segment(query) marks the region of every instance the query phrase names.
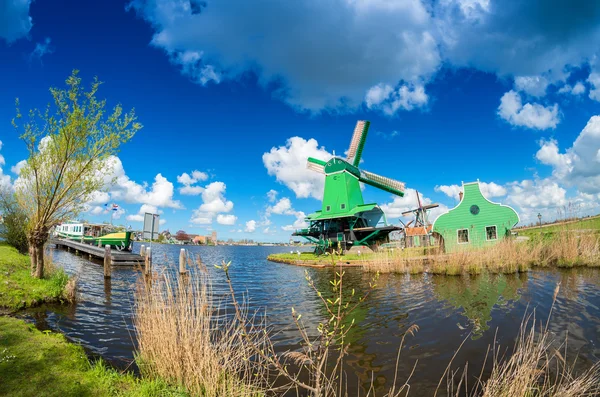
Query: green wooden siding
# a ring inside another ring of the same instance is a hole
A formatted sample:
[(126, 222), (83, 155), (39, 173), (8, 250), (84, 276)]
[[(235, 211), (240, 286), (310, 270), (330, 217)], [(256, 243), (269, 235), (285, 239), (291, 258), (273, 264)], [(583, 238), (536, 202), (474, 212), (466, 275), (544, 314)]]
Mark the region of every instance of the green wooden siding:
[[(484, 197), (480, 190), (479, 181), (463, 185), (463, 198), (459, 205), (436, 219), (433, 226), (433, 231), (440, 234), (443, 238), (446, 252), (451, 252), (463, 249), (475, 248), (495, 244), (510, 233), (510, 231), (519, 221), (518, 214), (511, 207), (491, 202)], [(469, 243), (458, 243), (458, 230), (468, 229)], [(492, 227), (496, 226), (497, 240), (488, 240), (485, 227)]]

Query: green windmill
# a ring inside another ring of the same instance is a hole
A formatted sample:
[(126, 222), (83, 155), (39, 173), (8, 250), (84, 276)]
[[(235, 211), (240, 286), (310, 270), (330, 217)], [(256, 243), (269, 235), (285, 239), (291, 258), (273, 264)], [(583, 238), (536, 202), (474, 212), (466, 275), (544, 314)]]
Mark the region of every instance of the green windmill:
[(316, 245), (315, 253), (322, 253), (341, 244), (342, 250), (347, 250), (354, 246), (368, 246), (375, 250), (378, 244), (386, 241), (390, 232), (402, 229), (388, 224), (384, 213), (376, 203), (364, 204), (360, 182), (399, 196), (404, 196), (404, 183), (363, 170), (358, 168), (365, 143), (370, 121), (358, 121), (352, 138), (346, 160), (335, 156), (327, 161), (308, 157), (307, 168), (316, 172), (325, 174), (325, 185), (322, 206), (321, 210), (307, 216), (308, 228), (295, 231), (293, 235), (303, 237)]

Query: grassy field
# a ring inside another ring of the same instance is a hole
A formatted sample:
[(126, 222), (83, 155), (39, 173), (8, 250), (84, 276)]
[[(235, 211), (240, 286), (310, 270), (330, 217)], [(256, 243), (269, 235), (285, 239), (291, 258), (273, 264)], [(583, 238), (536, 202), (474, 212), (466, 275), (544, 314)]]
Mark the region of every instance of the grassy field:
[(518, 229), (516, 230), (520, 236), (535, 236), (540, 234), (540, 232), (544, 234), (554, 234), (554, 233), (566, 230), (596, 230), (600, 231), (600, 216), (569, 223), (559, 223), (540, 227), (535, 227), (524, 229)]
[(57, 302), (61, 300), (66, 286), (69, 280), (68, 275), (61, 269), (53, 269), (49, 268), (44, 279), (38, 279), (31, 277), (29, 257), (21, 254), (14, 248), (3, 243), (0, 243), (0, 309), (13, 311), (47, 302)]
[(121, 374), (107, 366), (102, 362), (90, 363), (82, 347), (68, 342), (61, 334), (42, 332), (21, 320), (8, 317), (0, 317), (0, 395), (21, 396), (187, 396), (181, 390), (170, 387), (159, 381), (141, 380), (130, 374)]

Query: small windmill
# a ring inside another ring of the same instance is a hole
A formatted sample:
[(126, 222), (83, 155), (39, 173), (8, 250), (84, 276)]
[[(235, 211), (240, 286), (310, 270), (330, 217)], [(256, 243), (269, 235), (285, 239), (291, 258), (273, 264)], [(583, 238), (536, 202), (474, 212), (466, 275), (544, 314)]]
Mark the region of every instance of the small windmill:
[(309, 228), (296, 231), (294, 235), (304, 237), (317, 245), (316, 252), (323, 252), (333, 245), (341, 244), (344, 249), (349, 247), (366, 245), (372, 247), (385, 240), (390, 232), (401, 229), (399, 227), (388, 225), (383, 212), (377, 204), (364, 204), (360, 182), (399, 196), (403, 196), (405, 187), (404, 183), (363, 170), (358, 168), (365, 143), (370, 123), (366, 121), (357, 121), (346, 159), (335, 156), (327, 161), (316, 159), (309, 156), (306, 168), (326, 175), (322, 206), (321, 210), (309, 215), (306, 220), (310, 223)]
[[(405, 224), (406, 245), (411, 246), (415, 245), (414, 237), (418, 237), (422, 240), (422, 236), (428, 236), (431, 232), (431, 225), (428, 218), (428, 211), (439, 206), (439, 204), (433, 204), (423, 205), (420, 198), (418, 190), (416, 191), (418, 207), (404, 212), (403, 211), (402, 216), (414, 215), (414, 219)], [(425, 245), (428, 245), (429, 239), (425, 239)]]

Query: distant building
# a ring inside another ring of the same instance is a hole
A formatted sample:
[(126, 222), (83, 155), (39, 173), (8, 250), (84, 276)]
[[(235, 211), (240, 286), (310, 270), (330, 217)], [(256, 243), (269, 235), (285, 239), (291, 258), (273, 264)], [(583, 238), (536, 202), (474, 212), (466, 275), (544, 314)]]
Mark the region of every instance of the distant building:
[(509, 206), (491, 202), (481, 193), (479, 181), (463, 184), (463, 191), (460, 196), (460, 202), (456, 207), (441, 215), (436, 219), (433, 225), (433, 235), (440, 240), (439, 244), (448, 252), (458, 251), (462, 249), (476, 248), (495, 244), (510, 234), (511, 229), (519, 222), (519, 217), (516, 211)]
[(211, 234), (211, 237), (210, 238), (212, 243), (216, 245), (217, 243), (217, 232), (213, 230)]
[(195, 244), (206, 244), (206, 236), (197, 235), (193, 238), (192, 242)]

